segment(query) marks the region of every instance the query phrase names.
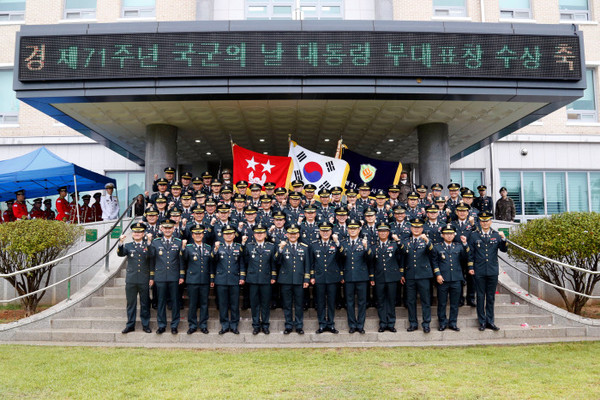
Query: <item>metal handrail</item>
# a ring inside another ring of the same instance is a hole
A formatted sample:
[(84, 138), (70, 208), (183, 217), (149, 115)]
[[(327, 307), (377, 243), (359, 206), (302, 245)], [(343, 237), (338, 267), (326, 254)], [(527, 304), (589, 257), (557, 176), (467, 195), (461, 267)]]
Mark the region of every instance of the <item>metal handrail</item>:
[(123, 213), (110, 228), (105, 233), (93, 243), (74, 252), (45, 263), (25, 269), (17, 271), (12, 272), (7, 274), (0, 274), (0, 278), (5, 278), (14, 276), (33, 271), (53, 264), (57, 263), (75, 255), (83, 251), (88, 249), (98, 243), (108, 235), (109, 235), (116, 226), (121, 222), (128, 210), (132, 207), (136, 200), (134, 199), (124, 211)]
[(600, 295), (596, 296), (590, 295), (583, 293), (577, 292), (573, 290), (562, 287), (546, 281), (537, 276), (536, 276), (525, 271), (508, 262), (503, 256), (499, 254), (499, 258), (514, 269), (524, 274), (556, 289), (563, 290), (570, 293), (591, 299), (600, 299)]

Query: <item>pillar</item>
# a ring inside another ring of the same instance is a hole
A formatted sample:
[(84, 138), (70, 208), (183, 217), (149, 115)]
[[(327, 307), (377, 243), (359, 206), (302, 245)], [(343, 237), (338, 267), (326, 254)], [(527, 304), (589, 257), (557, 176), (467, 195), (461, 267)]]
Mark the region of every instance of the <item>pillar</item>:
[(390, 20), (394, 19), (393, 16), (393, 0), (375, 0), (375, 20)]
[(154, 174), (158, 174), (160, 178), (164, 176), (164, 168), (169, 167), (177, 167), (177, 127), (171, 125), (161, 124), (155, 124), (146, 126), (146, 141), (145, 164), (146, 190), (152, 192), (152, 184), (154, 180)]
[(417, 127), (419, 168), (419, 179), (418, 184), (424, 184), (430, 187), (435, 183), (441, 183), (445, 188), (450, 181), (450, 156), (448, 130), (448, 125), (445, 123), (427, 123)]
[(214, 0), (197, 0), (197, 20), (214, 20)]

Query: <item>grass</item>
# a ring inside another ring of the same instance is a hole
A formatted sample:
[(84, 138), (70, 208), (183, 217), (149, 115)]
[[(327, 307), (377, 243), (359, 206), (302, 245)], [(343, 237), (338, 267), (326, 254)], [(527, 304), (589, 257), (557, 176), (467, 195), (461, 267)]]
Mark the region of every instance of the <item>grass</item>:
[(0, 398), (63, 399), (122, 399), (141, 398), (170, 399), (252, 399), (273, 398), (277, 399), (324, 398), (363, 399), (418, 398), (479, 399), (483, 398), (540, 399), (599, 399), (598, 371), (600, 367), (600, 341), (549, 345), (445, 348), (293, 349), (245, 350), (201, 350), (69, 347), (0, 346)]

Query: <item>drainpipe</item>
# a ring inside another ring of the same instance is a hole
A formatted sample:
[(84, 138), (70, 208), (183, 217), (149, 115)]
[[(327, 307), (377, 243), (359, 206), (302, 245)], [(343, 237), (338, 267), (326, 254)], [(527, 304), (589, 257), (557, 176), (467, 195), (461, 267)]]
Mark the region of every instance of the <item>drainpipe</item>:
[(481, 22), (486, 22), (485, 15), (485, 8), (484, 1), (486, 0), (480, 0), (480, 6), (481, 18)]

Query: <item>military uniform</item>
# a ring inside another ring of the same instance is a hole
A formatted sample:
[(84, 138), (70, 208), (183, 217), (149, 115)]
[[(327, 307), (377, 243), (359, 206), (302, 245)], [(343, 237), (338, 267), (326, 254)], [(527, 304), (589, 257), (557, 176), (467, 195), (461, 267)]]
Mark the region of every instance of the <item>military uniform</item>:
[[(213, 248), (214, 261), (215, 263), (215, 284), (217, 291), (221, 329), (223, 333), (228, 331), (237, 332), (240, 318), (239, 306), (240, 288), (240, 280), (244, 281), (246, 273), (244, 264), (242, 261), (243, 248), (241, 244), (233, 242), (231, 245), (221, 244), (218, 250)], [(235, 230), (227, 225), (223, 231)]]
[[(471, 306), (475, 306), (475, 286), (474, 282), (473, 277), (468, 274), (468, 268), (466, 260), (462, 260), (461, 263), (465, 279), (463, 283), (466, 283), (466, 296), (461, 295), (461, 299), (460, 301), (461, 305), (464, 304), (466, 297), (466, 303)], [(450, 224), (456, 229), (456, 235), (454, 241), (455, 242), (460, 244), (461, 242), (460, 236), (465, 236), (468, 240), (473, 232), (477, 229), (475, 225), (470, 223), (468, 220), (460, 221), (461, 220), (456, 220)]]
[[(274, 244), (266, 241), (259, 245), (257, 242), (246, 244), (244, 251), (244, 262), (246, 266), (246, 284), (249, 285), (249, 293), (252, 318), (252, 325), (255, 331), (263, 330), (264, 334), (269, 332), (271, 299), (272, 292), (271, 281), (277, 278), (275, 259), (276, 248)], [(266, 230), (264, 227), (260, 226), (259, 231)]]
[[(198, 245), (193, 242), (187, 245), (183, 251), (182, 260), (185, 271), (185, 279), (189, 300), (188, 321), (189, 329), (192, 331), (199, 329), (203, 331), (207, 329), (208, 313), (208, 307), (210, 284), (214, 282), (214, 268), (212, 250), (211, 246), (205, 243)], [(204, 226), (200, 225), (196, 228), (196, 231), (203, 230)], [(199, 311), (199, 321), (198, 318), (198, 309)]]
[(496, 205), (495, 213), (496, 219), (504, 221), (514, 221), (516, 214), (516, 210), (514, 202), (511, 197), (506, 197), (506, 199), (501, 198), (497, 200)]

